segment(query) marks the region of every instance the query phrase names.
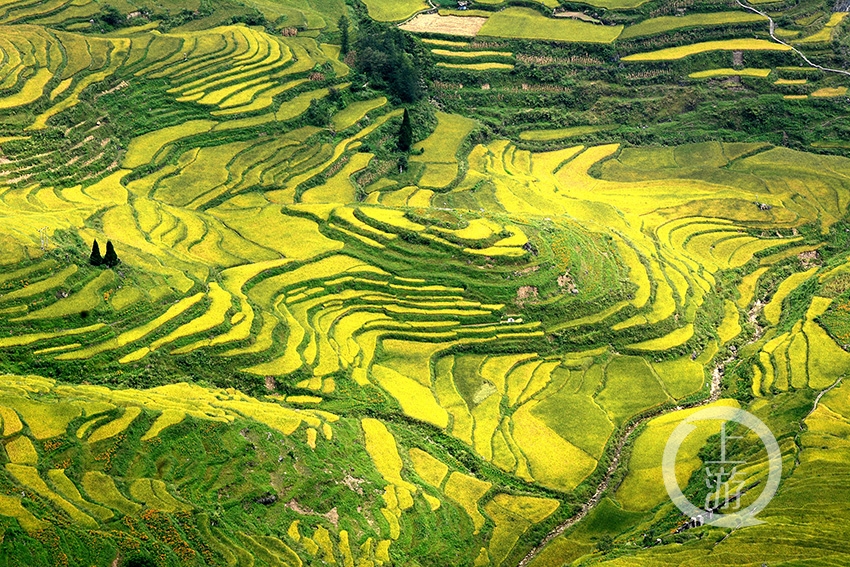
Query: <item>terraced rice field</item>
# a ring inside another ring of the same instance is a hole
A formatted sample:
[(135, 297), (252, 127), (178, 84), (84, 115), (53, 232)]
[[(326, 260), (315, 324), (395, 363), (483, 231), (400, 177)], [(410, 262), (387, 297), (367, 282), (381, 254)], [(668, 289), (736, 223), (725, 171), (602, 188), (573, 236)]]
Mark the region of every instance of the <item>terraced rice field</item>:
[(412, 16), (417, 12), (425, 10), (429, 7), (427, 3), (421, 0), (367, 0), (366, 4), (370, 17), (379, 21), (397, 21), (404, 20)]
[[(729, 76), (738, 76), (749, 77), (766, 78), (771, 73), (771, 69), (766, 69), (746, 68), (742, 69), (722, 68), (720, 69), (713, 69), (691, 73), (687, 76), (691, 77), (689, 78), (700, 79)], [(780, 84), (778, 79), (776, 84)]]
[(454, 63), (438, 62), (436, 66), (452, 69), (456, 69), (476, 71), (499, 70), (511, 70), (514, 68), (514, 64), (493, 62), (477, 63)]
[(830, 17), (821, 30), (811, 35), (798, 39), (794, 40), (794, 43), (799, 43), (803, 44), (829, 42), (833, 37), (835, 32), (835, 28), (839, 26), (848, 13), (849, 12), (834, 12)]
[(652, 18), (626, 28), (620, 36), (620, 39), (639, 37), (665, 33), (673, 30), (692, 27), (714, 26), (747, 23), (759, 21), (765, 21), (763, 17), (755, 13), (742, 11), (733, 12), (716, 12), (704, 14), (694, 14), (682, 16), (664, 16), (656, 18)]
[(575, 20), (547, 18), (542, 16), (539, 12), (528, 8), (509, 7), (490, 16), (477, 35), (483, 36), (561, 41), (600, 43), (611, 43), (618, 37), (623, 30), (623, 26), (601, 26)]
[(762, 39), (731, 39), (725, 40), (703, 42), (629, 55), (621, 58), (625, 61), (660, 61), (675, 60), (697, 54), (715, 51), (787, 51), (791, 49), (787, 46)]
[[(849, 159), (755, 141), (631, 146), (625, 143), (570, 145), (568, 139), (635, 131), (634, 121), (548, 129), (545, 111), (512, 141), (491, 134), (500, 113), (472, 118), (410, 104), (418, 123), (409, 160), (394, 148), (402, 112), (395, 97), (364, 84), (337, 42), (339, 16), (352, 13), (338, 0), (256, 3), (262, 26), (209, 20), (200, 2), (167, 2), (186, 23), (97, 32), (99, 7), (58, 1), (45, 3), (7, 2), (0, 7), (0, 118), (15, 118), (0, 133), (0, 459), (0, 554), (42, 565), (55, 557), (69, 564), (109, 565), (140, 549), (171, 565), (516, 565), (551, 529), (573, 517), (606, 476), (614, 452), (625, 466), (587, 517), (544, 549), (532, 566), (578, 561), (644, 564), (696, 561), (708, 541), (722, 550), (708, 561), (777, 562), (784, 552), (802, 558), (791, 544), (756, 552), (746, 530), (688, 539), (661, 552), (643, 545), (643, 532), (665, 537), (678, 519), (661, 487), (659, 460), (667, 434), (701, 401), (722, 385), (718, 406), (747, 407), (778, 427), (786, 460), (797, 464), (766, 517), (795, 537), (827, 541), (817, 507), (842, 527), (846, 464), (839, 457), (848, 414), (845, 384), (830, 390), (810, 414), (812, 398), (850, 371), (844, 336), (848, 269), (842, 232), (850, 199)], [(589, 44), (761, 20), (745, 12), (661, 16), (627, 27), (548, 17), (530, 7), (506, 6), (485, 16), (421, 14), (401, 27), (412, 31), (481, 37), (481, 43), (428, 39), (422, 43), (441, 69), (518, 71), (535, 66), (498, 38)], [(622, 61), (671, 61), (714, 51), (775, 51), (787, 48), (761, 39), (737, 38), (635, 52)], [(140, 130), (128, 138), (98, 138), (110, 119), (100, 102), (138, 107)], [(372, 19), (397, 23), (430, 6), (425, 3), (366, 0), (365, 10)], [(679, 472), (683, 483), (701, 466), (700, 451), (718, 431), (712, 424), (690, 438)], [(121, 263), (109, 268), (87, 262), (93, 240), (113, 245)], [(717, 68), (689, 73), (695, 79), (736, 75), (766, 78), (773, 70)], [(820, 546), (813, 560), (842, 563), (841, 539)], [(81, 125), (87, 129), (78, 146), (40, 152)], [(811, 97), (843, 97), (847, 88), (837, 83), (812, 90)], [(646, 418), (626, 453), (618, 453), (624, 430)], [(61, 29), (15, 22), (60, 21), (73, 12), (73, 23)], [(642, 3), (613, 0), (590, 3), (616, 11)], [(801, 500), (813, 505), (793, 522), (787, 512)], [(51, 174), (72, 159), (73, 172)], [(582, 66), (602, 65), (581, 52)]]
[(527, 141), (551, 141), (590, 134), (616, 128), (616, 125), (607, 125), (589, 126), (576, 126), (558, 129), (534, 130), (525, 131), (520, 134), (520, 139)]

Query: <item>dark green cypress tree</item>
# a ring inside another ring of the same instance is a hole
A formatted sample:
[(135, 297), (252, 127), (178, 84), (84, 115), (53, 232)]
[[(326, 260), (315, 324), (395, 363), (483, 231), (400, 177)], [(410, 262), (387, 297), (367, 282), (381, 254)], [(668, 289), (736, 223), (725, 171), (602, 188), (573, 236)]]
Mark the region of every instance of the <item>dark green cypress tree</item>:
[(116, 266), (119, 262), (119, 260), (112, 244), (111, 241), (107, 241), (106, 252), (103, 258), (103, 264), (111, 268)]
[(92, 247), (92, 251), (90, 256), (89, 263), (94, 266), (98, 266), (102, 265), (104, 261), (99, 248), (98, 242), (95, 240)]
[(413, 132), (410, 117), (407, 109), (405, 109), (403, 115), (402, 123), (399, 131), (398, 140), (398, 148), (402, 151), (409, 151), (413, 142)]
[(340, 31), (341, 39), (341, 52), (343, 55), (347, 54), (350, 50), (349, 23), (349, 19), (343, 14), (339, 19), (338, 23), (338, 27)]

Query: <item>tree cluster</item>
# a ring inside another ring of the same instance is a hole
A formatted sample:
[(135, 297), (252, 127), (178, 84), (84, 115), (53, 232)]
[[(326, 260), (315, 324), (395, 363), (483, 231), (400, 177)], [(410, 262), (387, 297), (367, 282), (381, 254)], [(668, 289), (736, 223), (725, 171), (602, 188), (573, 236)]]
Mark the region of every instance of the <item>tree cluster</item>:
[(104, 266), (111, 268), (116, 266), (121, 262), (118, 258), (113, 245), (111, 241), (107, 241), (105, 255), (102, 256), (100, 250), (98, 242), (95, 240), (92, 247), (92, 251), (90, 256), (89, 263), (94, 266)]
[(364, 75), (373, 88), (384, 90), (406, 103), (414, 102), (422, 98), (424, 94), (422, 86), (423, 78), (422, 69), (427, 68), (427, 56), (418, 49), (414, 41), (397, 28), (384, 25), (372, 24), (361, 30), (355, 45), (356, 56), (355, 67), (358, 72)]

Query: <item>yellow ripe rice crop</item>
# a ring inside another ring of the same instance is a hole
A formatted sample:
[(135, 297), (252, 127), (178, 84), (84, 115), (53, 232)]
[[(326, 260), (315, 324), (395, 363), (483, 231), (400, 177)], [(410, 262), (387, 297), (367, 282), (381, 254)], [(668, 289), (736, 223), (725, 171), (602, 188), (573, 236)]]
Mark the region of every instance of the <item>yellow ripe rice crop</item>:
[(436, 371), (435, 390), (442, 406), (452, 415), (453, 420), (451, 434), (472, 446), (473, 441), (473, 421), (467, 405), (459, 393), (451, 375), (451, 370), (454, 358), (450, 356), (439, 359), (436, 365)]
[(474, 63), (448, 63), (440, 61), (435, 64), (439, 67), (443, 67), (447, 68), (477, 71), (496, 70), (511, 70), (515, 68), (514, 64), (494, 62)]
[(803, 330), (808, 340), (808, 377), (809, 387), (816, 390), (827, 388), (835, 382), (841, 374), (850, 371), (850, 355), (840, 347), (824, 330), (819, 324), (807, 320), (803, 325)]
[(6, 469), (18, 482), (49, 500), (57, 507), (69, 515), (73, 522), (89, 529), (93, 529), (98, 527), (98, 523), (88, 515), (50, 489), (40, 476), (36, 468), (28, 466), (13, 464), (7, 464)]
[(41, 68), (30, 78), (26, 81), (20, 91), (16, 93), (0, 99), (0, 110), (4, 110), (14, 108), (31, 104), (36, 101), (42, 96), (44, 89), (49, 81), (53, 78), (53, 74), (48, 68)]
[(301, 202), (314, 204), (325, 203), (337, 203), (344, 204), (356, 201), (356, 188), (351, 180), (351, 176), (367, 167), (374, 155), (370, 153), (359, 152), (352, 157), (344, 167), (324, 184), (310, 189), (301, 196)]
[(436, 488), (440, 488), (445, 477), (448, 473), (448, 466), (443, 463), (428, 453), (417, 448), (412, 448), (409, 452), (416, 473), (427, 482)]
[(623, 57), (622, 61), (658, 61), (675, 60), (696, 54), (714, 51), (733, 51), (737, 50), (746, 51), (787, 51), (791, 48), (768, 40), (756, 39), (730, 39), (726, 40), (710, 41), (662, 49), (656, 51), (634, 54)]
[(799, 272), (792, 275), (781, 282), (777, 288), (772, 298), (765, 306), (763, 312), (767, 321), (773, 325), (778, 325), (782, 310), (782, 305), (786, 297), (805, 281), (814, 275), (819, 268), (815, 267), (803, 272)]
[(212, 301), (207, 312), (194, 320), (179, 327), (167, 335), (151, 343), (149, 348), (153, 351), (162, 346), (183, 338), (216, 328), (225, 322), (225, 316), (232, 306), (231, 295), (216, 282), (211, 282), (209, 286), (209, 296)]
[(576, 126), (557, 129), (531, 130), (520, 133), (520, 139), (527, 141), (550, 141), (559, 140), (571, 137), (582, 136), (599, 132), (616, 128), (616, 125), (589, 125), (585, 126)]
[(7, 437), (16, 433), (22, 430), (23, 426), (16, 412), (11, 408), (0, 405), (0, 419), (2, 419), (3, 430), (2, 428), (3, 436)]
[(93, 443), (113, 437), (123, 432), (141, 413), (141, 408), (135, 406), (131, 406), (126, 408), (122, 416), (103, 425), (94, 430), (88, 439), (88, 443)]
[(653, 369), (663, 381), (665, 388), (675, 399), (681, 399), (698, 391), (702, 386), (705, 380), (705, 369), (701, 363), (691, 360), (689, 356), (681, 358), (652, 364)]
[(185, 506), (170, 495), (167, 490), (165, 483), (156, 479), (141, 478), (131, 481), (129, 488), (129, 493), (133, 499), (144, 504), (146, 508), (171, 512), (178, 510), (184, 510)]
[(0, 296), (0, 302), (26, 298), (36, 295), (63, 285), (66, 280), (78, 271), (78, 267), (72, 264), (54, 275), (19, 289)]
[(835, 30), (842, 21), (847, 16), (848, 12), (834, 12), (821, 30), (811, 35), (794, 41), (793, 43), (813, 43), (826, 42), (830, 41), (833, 37)]
[(634, 307), (639, 308), (643, 307), (649, 300), (652, 292), (651, 288), (651, 284), (647, 270), (640, 258), (633, 248), (624, 242), (617, 240), (617, 246), (622, 258), (629, 270), (629, 276), (631, 281), (636, 284), (638, 288), (631, 302)]
[(510, 52), (500, 51), (455, 51), (444, 49), (432, 49), (430, 52), (438, 56), (464, 58), (487, 57), (510, 57), (514, 54)]
[(436, 45), (445, 47), (464, 48), (470, 45), (466, 42), (462, 42), (456, 41), (433, 39), (425, 38), (421, 40), (423, 43), (431, 45)]
[(474, 528), (474, 533), (478, 533), (483, 526), (485, 521), (484, 517), (478, 509), (478, 503), (484, 495), (488, 492), (492, 485), (490, 482), (480, 480), (476, 478), (457, 472), (452, 472), (445, 486), (444, 493), (451, 499), (458, 503), (466, 512), (472, 520)]
[[(425, 173), (418, 183), (423, 186), (438, 188), (445, 187), (457, 177), (458, 167), (457, 153), (466, 137), (470, 134), (475, 125), (473, 120), (455, 115), (437, 112), (438, 124), (433, 134), (424, 140), (414, 145), (414, 149), (424, 151), (421, 155), (416, 154), (410, 157), (411, 161), (426, 163)], [(487, 63), (480, 65), (492, 65)]]
[(14, 497), (0, 494), (0, 515), (15, 518), (26, 532), (33, 535), (39, 532), (48, 526), (48, 524), (37, 518), (25, 508), (21, 504), (21, 496)]
[(791, 384), (795, 389), (806, 388), (808, 384), (807, 362), (808, 350), (807, 340), (804, 334), (799, 332), (794, 335), (788, 346), (788, 355), (791, 377)]
[(427, 10), (429, 6), (422, 0), (364, 0), (369, 16), (375, 20), (387, 22), (404, 20), (412, 16), (417, 12)]
[[(489, 461), (493, 459), (492, 450), (493, 447), (492, 442), (493, 436), (501, 421), (500, 403), (502, 398), (500, 395), (491, 395), (480, 401), (471, 411), (474, 421), (473, 445), (476, 452)], [(484, 391), (486, 396), (487, 390), (485, 385)], [(479, 399), (477, 398), (473, 400), (474, 404)]]
[(560, 505), (558, 501), (553, 499), (528, 496), (522, 496), (507, 494), (498, 494), (493, 498), (493, 502), (512, 513), (525, 519), (532, 523), (538, 523), (544, 520), (557, 510)]
[(694, 333), (694, 328), (693, 324), (688, 324), (671, 332), (664, 336), (657, 338), (629, 345), (629, 348), (645, 351), (662, 351), (679, 346), (690, 340)]
[(58, 360), (88, 358), (98, 353), (120, 348), (143, 338), (171, 320), (175, 318), (200, 301), (204, 296), (203, 292), (192, 296), (183, 298), (169, 308), (166, 312), (140, 327), (126, 331), (112, 340), (77, 351), (63, 354), (56, 357)]
[(405, 230), (416, 232), (420, 232), (424, 230), (425, 226), (411, 221), (406, 218), (404, 211), (400, 210), (368, 207), (364, 207), (360, 209), (364, 216), (370, 219), (373, 219), (381, 223)]
[(355, 102), (348, 105), (345, 109), (334, 115), (331, 122), (337, 131), (345, 130), (364, 118), (369, 112), (385, 105), (388, 100), (384, 97), (380, 97), (375, 99)]
[(771, 69), (746, 68), (742, 69), (722, 68), (714, 69), (690, 73), (689, 78), (699, 79), (729, 76), (739, 76), (765, 78), (771, 73)]
[(285, 121), (290, 120), (304, 113), (309, 107), (312, 100), (321, 99), (328, 95), (329, 89), (320, 89), (300, 94), (289, 101), (283, 102), (274, 114), (277, 121)]
[(114, 517), (114, 514), (108, 509), (88, 501), (83, 498), (75, 484), (66, 476), (64, 469), (51, 469), (47, 471), (48, 480), (62, 496), (76, 506), (90, 513), (98, 519), (102, 521), (106, 521)]
[[(617, 492), (615, 497), (626, 510), (646, 511), (667, 499), (661, 468), (662, 454), (666, 443), (673, 430), (681, 421), (702, 408), (693, 408), (669, 413), (650, 421), (647, 427), (636, 440), (633, 455), (629, 463), (629, 473)], [(689, 434), (680, 447), (676, 462), (676, 477), (681, 486), (701, 464), (697, 454), (707, 439), (712, 435), (716, 435), (720, 429), (720, 421), (702, 421), (694, 423), (696, 430)], [(738, 407), (736, 400), (721, 400), (707, 407)]]
[(745, 309), (749, 304), (753, 298), (758, 280), (769, 268), (765, 267), (761, 267), (744, 277), (738, 287), (739, 298), (737, 304), (741, 309)]
[(12, 463), (24, 465), (36, 465), (38, 462), (38, 455), (31, 441), (28, 437), (21, 435), (9, 441), (5, 445), (6, 453)]
[(502, 227), (498, 224), (486, 218), (472, 219), (465, 228), (451, 232), (455, 237), (467, 240), (483, 240), (501, 231)]
[(475, 121), (460, 116), (437, 112), (438, 125), (433, 134), (424, 140), (414, 145), (414, 149), (423, 151), (422, 155), (415, 155), (411, 157), (412, 160), (433, 163), (457, 163), (457, 152), (466, 136), (470, 133), (475, 125)]
[[(251, 101), (244, 105), (217, 110), (212, 112), (212, 116), (225, 116), (258, 111), (272, 106), (275, 97), (305, 82), (305, 79), (298, 79), (263, 90)], [(293, 105), (287, 106), (284, 111), (284, 104), (272, 115), (265, 115), (261, 118), (256, 116), (255, 120), (260, 120), (264, 123), (272, 118), (276, 120), (286, 120), (299, 114), (298, 110), (306, 99), (308, 107), (310, 101), (305, 98), (296, 97)], [(325, 89), (315, 92), (313, 98), (321, 98), (327, 94)], [(237, 103), (239, 99), (232, 98), (227, 101)], [(296, 113), (291, 116), (287, 113)], [(298, 102), (294, 103), (297, 98)]]
[(528, 529), (532, 525), (528, 521), (512, 513), (501, 506), (493, 499), (482, 508), (495, 524), (486, 552), (482, 547), (482, 552), (479, 556), (481, 560), (474, 564), (491, 565), (490, 560), (497, 565), (501, 565), (515, 546), (519, 539)]
[(243, 415), (277, 430), (286, 435), (290, 435), (298, 428), (302, 421), (314, 427), (320, 425), (320, 420), (303, 413), (275, 404), (253, 401), (235, 401), (221, 401), (221, 407), (237, 411)]
[(150, 428), (141, 439), (143, 442), (157, 437), (163, 430), (172, 425), (180, 423), (185, 419), (186, 415), (184, 411), (173, 409), (166, 409), (156, 420)]
[(504, 494), (498, 494), (484, 506), (485, 513), (496, 523), (488, 548), (489, 555), (495, 564), (499, 565), (508, 555), (519, 539), (533, 523), (541, 521), (550, 515), (560, 505), (556, 500)]
[(814, 97), (825, 98), (844, 96), (848, 91), (848, 87), (837, 87), (831, 88), (825, 87), (812, 92), (810, 96)]
[(683, 15), (685, 16), (663, 16), (642, 21), (637, 24), (629, 26), (624, 30), (620, 37), (622, 39), (659, 34), (678, 29), (693, 27), (724, 25), (746, 23), (766, 20), (763, 16), (748, 11), (732, 11), (730, 12), (717, 12)]
[(512, 417), (513, 426), (512, 437), (527, 459), (531, 474), (535, 480), (543, 486), (556, 490), (568, 491), (573, 489), (596, 467), (596, 460), (561, 437), (530, 412), (537, 402), (531, 401), (518, 409)]
[(509, 7), (491, 14), (481, 29), (478, 35), (483, 36), (570, 42), (611, 43), (619, 36), (623, 29), (622, 25), (610, 26), (593, 24), (565, 18), (549, 18), (530, 8), (518, 7)]
[(85, 472), (82, 478), (82, 487), (91, 499), (101, 504), (114, 509), (125, 515), (135, 516), (142, 510), (142, 506), (127, 499), (124, 495), (120, 493), (112, 478), (100, 472), (94, 471)]
[[(366, 448), (376, 467), (386, 481), (399, 492), (399, 501), (410, 499), (410, 494), (417, 492), (417, 487), (402, 478), (401, 473), (403, 463), (398, 451), (395, 439), (382, 422), (372, 418), (365, 418), (360, 422), (364, 432)], [(407, 508), (406, 504), (401, 508)]]
[[(522, 362), (534, 357), (534, 355), (510, 355), (490, 357), (482, 364), (479, 370), (482, 377), (495, 385), (497, 391), (502, 392), (506, 392), (506, 377), (511, 369)], [(515, 393), (517, 388), (514, 388)], [(518, 396), (517, 393), (514, 397)]]
[(95, 309), (103, 300), (102, 290), (114, 281), (114, 274), (112, 270), (106, 270), (87, 284), (77, 292), (46, 307), (30, 313), (16, 320), (28, 320), (63, 317)]
[(51, 403), (45, 403), (18, 397), (14, 402), (14, 407), (29, 427), (34, 438), (40, 440), (55, 437), (65, 433), (70, 422), (82, 413), (80, 406), (69, 402)]
[(209, 131), (218, 123), (208, 120), (193, 120), (178, 125), (161, 129), (134, 138), (130, 143), (122, 163), (124, 167), (133, 169), (151, 162), (158, 152), (167, 145), (191, 136)]
[(739, 322), (740, 318), (737, 307), (734, 302), (727, 300), (724, 303), (724, 317), (717, 331), (721, 344), (725, 344), (740, 334), (742, 330)]

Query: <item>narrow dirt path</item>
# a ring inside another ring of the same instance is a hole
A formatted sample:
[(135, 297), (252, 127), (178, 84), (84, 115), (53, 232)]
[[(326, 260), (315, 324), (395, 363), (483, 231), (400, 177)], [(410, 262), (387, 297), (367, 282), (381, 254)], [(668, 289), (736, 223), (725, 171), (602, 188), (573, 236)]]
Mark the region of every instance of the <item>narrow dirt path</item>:
[(744, 3), (740, 0), (736, 0), (737, 4), (743, 8), (767, 18), (769, 22), (769, 33), (772, 39), (778, 43), (787, 46), (801, 57), (808, 65), (826, 72), (837, 73), (850, 76), (850, 72), (845, 70), (828, 68), (812, 62), (800, 50), (778, 38), (775, 34), (775, 22), (769, 15), (749, 5)]

